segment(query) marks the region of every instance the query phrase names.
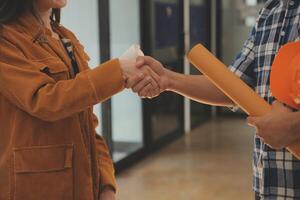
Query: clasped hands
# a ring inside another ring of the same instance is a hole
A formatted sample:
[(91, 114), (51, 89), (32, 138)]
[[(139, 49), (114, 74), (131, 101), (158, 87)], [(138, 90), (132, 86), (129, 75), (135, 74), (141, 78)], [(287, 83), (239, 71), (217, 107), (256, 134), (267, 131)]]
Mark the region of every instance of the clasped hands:
[(124, 60), (120, 59), (120, 62), (123, 73), (123, 76), (125, 80), (125, 84), (126, 88), (131, 89), (141, 97), (143, 98), (147, 98), (151, 99), (158, 96), (168, 88), (168, 84), (167, 71), (160, 62), (150, 57), (146, 56), (141, 56), (134, 60)]

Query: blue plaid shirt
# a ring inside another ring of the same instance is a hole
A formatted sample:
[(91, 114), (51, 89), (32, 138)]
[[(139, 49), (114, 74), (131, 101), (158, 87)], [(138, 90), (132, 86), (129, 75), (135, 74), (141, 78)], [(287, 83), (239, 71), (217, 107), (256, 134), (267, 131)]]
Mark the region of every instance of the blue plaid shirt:
[[(230, 69), (257, 92), (262, 97), (270, 103), (274, 102), (269, 85), (269, 77), (272, 63), (276, 54), (281, 46), (289, 42), (295, 41), (299, 39), (300, 13), (300, 0), (268, 0), (260, 13), (257, 22), (251, 33), (249, 38), (245, 43), (241, 52), (237, 57)], [(253, 160), (254, 177), (253, 182), (254, 191), (260, 195), (262, 199), (300, 199), (300, 161), (295, 158), (286, 149), (277, 151), (272, 149), (263, 143), (263, 141), (257, 137), (255, 137)]]

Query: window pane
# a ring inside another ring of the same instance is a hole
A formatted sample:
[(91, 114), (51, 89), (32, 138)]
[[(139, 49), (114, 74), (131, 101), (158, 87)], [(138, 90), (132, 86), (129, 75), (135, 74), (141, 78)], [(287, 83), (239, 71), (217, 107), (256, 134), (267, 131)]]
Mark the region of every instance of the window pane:
[[(181, 34), (183, 28), (181, 22), (181, 14), (182, 8), (179, 0), (153, 0), (149, 2), (149, 9), (150, 11), (147, 17), (149, 26), (148, 29), (149, 35), (147, 39), (148, 40), (149, 52), (151, 56), (162, 62), (165, 66), (173, 71), (182, 72), (183, 66), (183, 58), (181, 53), (182, 47), (182, 41)], [(150, 117), (146, 117), (150, 120), (145, 123), (150, 123), (151, 131), (153, 142), (160, 140), (181, 130), (181, 119), (180, 119), (183, 107), (182, 104), (182, 97), (174, 93), (166, 92), (153, 100), (147, 102), (148, 106), (147, 107)]]
[[(115, 161), (117, 161), (136, 151), (143, 145), (142, 114), (142, 106), (140, 98), (128, 90), (127, 90), (112, 98), (112, 123), (114, 151), (113, 156)], [(139, 0), (110, 0), (110, 9), (111, 55), (113, 57), (118, 57), (133, 44), (139, 44), (140, 42)]]
[[(210, 49), (210, 37), (211, 33), (210, 28), (211, 28), (210, 23), (210, 0), (191, 0), (190, 3), (190, 39), (191, 47), (199, 43), (203, 44), (206, 48)], [(191, 122), (192, 128), (198, 126), (205, 120), (210, 116), (210, 106), (207, 106), (194, 101), (191, 101)], [(194, 67), (191, 67), (191, 74), (195, 75), (200, 74), (198, 70)]]

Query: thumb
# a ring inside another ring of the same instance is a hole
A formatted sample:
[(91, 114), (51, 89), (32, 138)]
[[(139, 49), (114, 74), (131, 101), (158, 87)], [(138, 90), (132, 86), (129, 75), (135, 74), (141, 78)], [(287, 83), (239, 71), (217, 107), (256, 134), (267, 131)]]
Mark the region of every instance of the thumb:
[(144, 56), (139, 56), (138, 58), (137, 56), (136, 63), (136, 67), (139, 68), (143, 67), (145, 64), (145, 60)]

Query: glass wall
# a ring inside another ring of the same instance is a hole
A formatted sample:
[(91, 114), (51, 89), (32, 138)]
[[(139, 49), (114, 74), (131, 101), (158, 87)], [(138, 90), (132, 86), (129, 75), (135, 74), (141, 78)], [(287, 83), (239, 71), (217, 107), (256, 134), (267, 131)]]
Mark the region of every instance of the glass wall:
[(222, 37), (221, 52), (222, 58), (226, 65), (230, 65), (239, 51), (240, 51), (246, 39), (248, 38), (250, 31), (255, 24), (258, 13), (262, 6), (264, 2), (260, 0), (247, 0), (243, 1), (237, 0), (222, 0), (222, 18), (221, 16), (222, 24)]
[[(206, 48), (210, 49), (211, 30), (210, 21), (210, 0), (190, 0), (190, 46), (192, 47), (199, 43), (203, 44)], [(203, 121), (208, 119), (211, 111), (210, 107), (193, 101), (191, 103), (191, 127), (195, 127), (202, 123)], [(195, 75), (200, 74), (198, 70), (195, 67), (191, 66), (191, 74)]]
[[(152, 56), (160, 61), (168, 68), (174, 71), (181, 72), (183, 71), (183, 15), (183, 6), (181, 1), (175, 0), (151, 0), (143, 2), (143, 15), (144, 19), (143, 24), (143, 45), (147, 54)], [(153, 100), (145, 102), (145, 121), (148, 134), (151, 135), (150, 140), (154, 141), (159, 140), (170, 134), (177, 132), (181, 132), (183, 134), (182, 126), (183, 122), (183, 98), (173, 93), (165, 93)]]
[[(265, 1), (261, 0), (247, 0), (243, 1), (237, 0), (222, 0), (221, 10), (222, 16), (220, 17), (222, 28), (222, 34), (220, 48), (220, 53), (222, 61), (228, 66), (233, 62), (236, 55), (240, 52), (242, 48), (244, 43), (248, 37), (253, 26), (255, 25), (257, 16)], [(225, 108), (221, 108), (222, 113), (227, 113), (234, 114), (230, 110)], [(237, 112), (238, 114), (241, 112)]]
[[(142, 102), (140, 98), (129, 90), (123, 92), (112, 98), (112, 130), (113, 150), (114, 148), (113, 157), (115, 161), (117, 161), (127, 156), (141, 148), (143, 145), (143, 131)], [(133, 44), (140, 44), (140, 33), (139, 0), (110, 0), (110, 31), (111, 57), (118, 57)]]
[[(184, 45), (183, 36), (183, 1), (179, 0), (92, 0), (88, 3), (78, 0), (72, 0), (63, 11), (62, 16), (62, 23), (73, 31), (84, 46), (86, 51), (91, 56), (90, 67), (98, 66), (100, 62), (100, 38), (101, 44), (102, 60), (107, 60), (109, 57), (114, 58), (118, 57), (133, 44), (141, 44), (145, 53), (154, 57), (163, 63), (168, 69), (182, 73), (183, 71)], [(183, 98), (179, 95), (167, 92), (152, 100), (142, 100), (135, 94), (128, 90), (126, 90), (115, 96), (109, 101), (103, 104), (103, 114), (106, 123), (104, 129), (106, 130), (104, 135), (111, 150), (117, 169), (124, 168), (127, 164), (132, 162), (177, 137), (184, 134), (183, 125)], [(210, 39), (209, 26), (209, 0), (191, 0), (191, 39), (192, 45), (199, 42), (204, 43), (208, 48)], [(199, 117), (206, 116), (205, 112), (207, 108), (196, 103), (191, 106), (195, 123), (199, 123)], [(95, 114), (100, 118), (100, 105), (95, 107)], [(100, 33), (99, 22), (101, 19), (101, 33)], [(103, 128), (98, 127), (99, 134)], [(83, 13), (81, 16), (73, 13)]]
[[(99, 65), (100, 61), (100, 50), (99, 33), (98, 0), (89, 0), (89, 4), (81, 0), (73, 0), (69, 1), (67, 7), (63, 9), (62, 14), (62, 24), (73, 31), (85, 48), (85, 50), (89, 55), (91, 59), (89, 63), (90, 67), (92, 68)], [(94, 106), (94, 112), (100, 120), (101, 113), (100, 115), (101, 108), (100, 110), (100, 105)], [(101, 134), (101, 122), (97, 128), (97, 132)], [(73, 14), (75, 13), (83, 13), (81, 14)]]

